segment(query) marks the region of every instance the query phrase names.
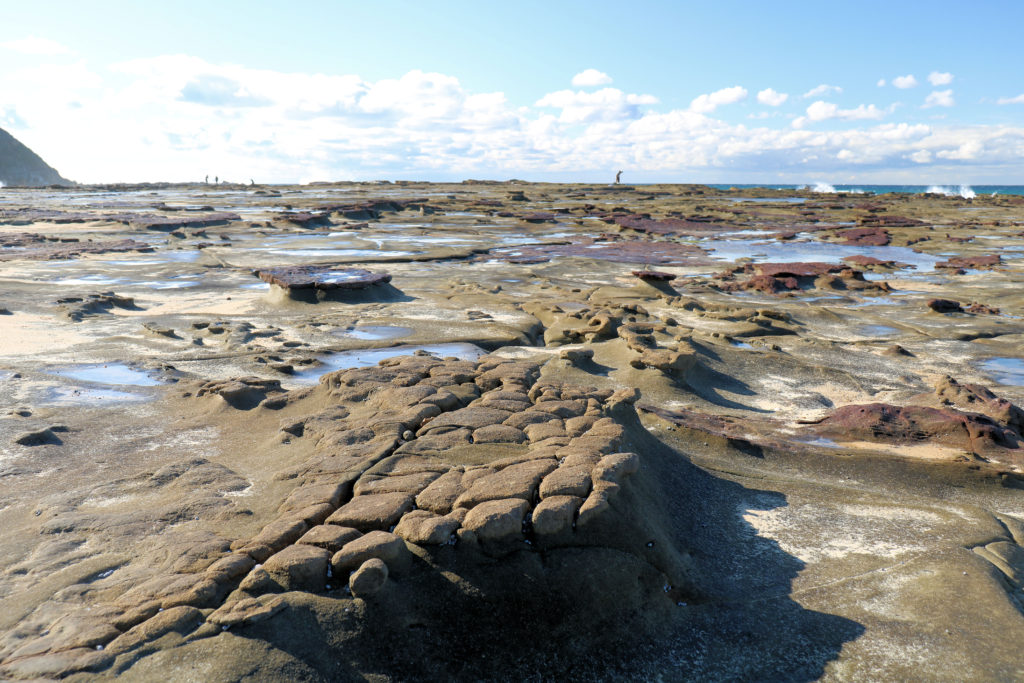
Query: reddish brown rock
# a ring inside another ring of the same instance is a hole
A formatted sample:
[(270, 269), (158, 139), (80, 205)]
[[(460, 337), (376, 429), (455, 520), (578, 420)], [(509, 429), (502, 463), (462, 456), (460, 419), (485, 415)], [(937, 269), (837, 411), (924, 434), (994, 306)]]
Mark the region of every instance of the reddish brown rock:
[(897, 406), (881, 403), (842, 406), (819, 424), (816, 431), (824, 435), (839, 438), (906, 444), (930, 441), (963, 448), (973, 453), (982, 453), (993, 448), (1015, 449), (1019, 447), (1017, 434), (989, 417), (978, 413), (962, 412), (951, 408), (939, 409), (921, 406)]
[(974, 256), (960, 257), (952, 257), (945, 261), (939, 262), (935, 264), (935, 268), (956, 269), (985, 269), (992, 268), (1001, 264), (1001, 257), (997, 254)]
[(890, 243), (891, 237), (886, 229), (879, 227), (865, 227), (861, 228), (854, 228), (838, 232), (837, 236), (841, 238), (845, 243), (860, 246), (885, 246)]
[(357, 268), (342, 268), (331, 266), (292, 266), (254, 271), (255, 275), (266, 282), (288, 289), (300, 290), (305, 289), (328, 290), (344, 289), (348, 290), (363, 289), (376, 285), (389, 283), (391, 279), (390, 274), (383, 272), (374, 272)]

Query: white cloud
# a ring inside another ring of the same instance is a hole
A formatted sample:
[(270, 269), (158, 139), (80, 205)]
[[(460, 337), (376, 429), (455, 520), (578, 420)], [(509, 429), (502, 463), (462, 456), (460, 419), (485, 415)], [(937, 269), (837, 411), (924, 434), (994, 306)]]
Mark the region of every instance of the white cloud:
[(931, 85), (936, 87), (950, 84), (954, 79), (953, 74), (948, 72), (941, 72), (933, 71), (928, 75), (927, 79)]
[(919, 164), (926, 164), (932, 162), (932, 153), (928, 150), (921, 149), (908, 155), (908, 158), (912, 161)]
[(0, 47), (13, 51), (28, 55), (49, 56), (53, 56), (72, 53), (70, 49), (62, 44), (50, 39), (33, 36), (24, 38), (0, 43)]
[(886, 79), (883, 78), (878, 80), (876, 85), (878, 86), (876, 87), (885, 87), (887, 83)]
[(738, 102), (746, 98), (748, 93), (746, 89), (740, 86), (735, 86), (719, 90), (709, 94), (703, 94), (694, 99), (691, 103), (690, 107), (691, 111), (702, 114), (707, 114), (713, 112), (717, 107)]
[(636, 118), (641, 115), (640, 106), (657, 104), (658, 99), (650, 95), (627, 94), (615, 88), (605, 88), (592, 92), (565, 90), (549, 93), (536, 102), (535, 106), (562, 109), (559, 121), (568, 124), (591, 123), (598, 121), (611, 121)]
[(1022, 94), (1015, 97), (1000, 98), (997, 102), (999, 105), (1012, 104), (1024, 104), (1024, 92)]
[(807, 99), (812, 97), (816, 97), (832, 93), (838, 94), (842, 93), (842, 88), (838, 86), (834, 86), (826, 84), (820, 84), (802, 95), (803, 98)]
[(794, 128), (802, 128), (807, 121), (815, 122), (833, 119), (851, 120), (880, 119), (884, 116), (885, 112), (877, 108), (874, 104), (868, 105), (861, 105), (853, 109), (841, 109), (834, 103), (818, 100), (809, 105), (806, 110), (806, 116), (795, 119), (792, 124)]
[(918, 82), (912, 74), (907, 74), (909, 75), (896, 77), (892, 79), (892, 85), (897, 88), (902, 89), (909, 89), (917, 86)]
[(757, 101), (768, 106), (776, 107), (782, 105), (788, 98), (788, 94), (784, 93), (779, 93), (771, 88), (768, 88), (757, 93)]
[(592, 68), (589, 68), (573, 76), (571, 83), (573, 87), (595, 87), (612, 83), (612, 78), (605, 73)]
[(952, 89), (948, 89), (941, 91), (933, 91), (927, 96), (923, 105), (924, 108), (939, 107), (952, 107), (955, 103)]

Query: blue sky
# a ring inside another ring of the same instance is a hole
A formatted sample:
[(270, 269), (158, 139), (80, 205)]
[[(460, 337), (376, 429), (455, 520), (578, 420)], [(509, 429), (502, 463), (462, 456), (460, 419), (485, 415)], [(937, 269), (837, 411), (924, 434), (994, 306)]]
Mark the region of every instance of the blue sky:
[(296, 2), (285, 12), (278, 3), (189, 1), (157, 4), (96, 0), (92, 3), (52, 2), (6, 6), (0, 30), (0, 123), (69, 178), (87, 182), (196, 179), (206, 175), (267, 182), (387, 178), (450, 180), (474, 177), (596, 181), (622, 168), (628, 181), (779, 182), (1024, 183), (1024, 49), (1018, 35), (1024, 23), (1024, 3), (878, 2), (839, 3), (681, 2)]

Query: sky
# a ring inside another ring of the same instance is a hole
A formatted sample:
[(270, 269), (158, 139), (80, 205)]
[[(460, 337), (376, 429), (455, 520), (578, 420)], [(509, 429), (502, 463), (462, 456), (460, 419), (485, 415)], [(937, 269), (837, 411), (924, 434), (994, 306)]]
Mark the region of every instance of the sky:
[(0, 125), (71, 180), (90, 183), (221, 179), (257, 183), (389, 179), (455, 181), (470, 178), (603, 182), (623, 170), (623, 182), (785, 183), (1024, 184), (1024, 2), (985, 2), (757, 2), (533, 1), (292, 1), (289, 8), (261, 0), (145, 3), (132, 0), (52, 1), (5, 5), (0, 23)]

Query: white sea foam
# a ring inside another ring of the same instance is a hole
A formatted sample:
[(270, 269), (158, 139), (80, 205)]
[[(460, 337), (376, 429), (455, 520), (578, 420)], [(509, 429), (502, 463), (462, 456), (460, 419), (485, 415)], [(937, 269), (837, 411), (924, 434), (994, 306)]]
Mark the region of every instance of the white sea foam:
[(833, 185), (823, 182), (819, 182), (814, 183), (813, 187), (809, 186), (804, 186), (808, 189), (814, 192), (821, 193), (830, 193), (828, 194), (836, 193), (836, 189)]
[(925, 190), (926, 194), (935, 194), (949, 197), (958, 196), (967, 199), (972, 199), (976, 197), (976, 194), (972, 188), (967, 185), (961, 185), (956, 190), (952, 187), (932, 185)]

